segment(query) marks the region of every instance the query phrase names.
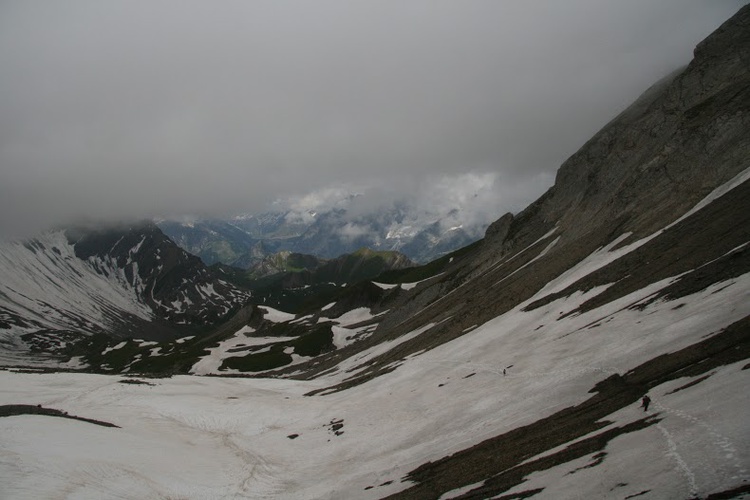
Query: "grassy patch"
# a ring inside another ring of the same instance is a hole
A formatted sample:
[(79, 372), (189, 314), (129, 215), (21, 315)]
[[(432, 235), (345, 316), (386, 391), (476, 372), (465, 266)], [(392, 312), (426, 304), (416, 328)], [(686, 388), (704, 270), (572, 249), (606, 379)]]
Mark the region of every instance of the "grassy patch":
[(243, 357), (232, 357), (225, 359), (219, 370), (232, 369), (244, 372), (258, 372), (282, 367), (292, 362), (291, 355), (284, 353), (283, 348), (279, 349), (275, 346), (271, 350), (266, 352), (248, 355)]
[(484, 241), (480, 240), (424, 265), (407, 269), (386, 271), (378, 276), (375, 281), (392, 284), (403, 283), (411, 283), (421, 281), (437, 275), (445, 271), (445, 268), (453, 261), (474, 250)]
[(301, 356), (306, 356), (310, 357), (334, 350), (332, 330), (330, 324), (326, 324), (313, 330), (313, 331), (289, 343), (290, 346), (294, 347), (294, 352)]
[[(258, 353), (249, 353), (244, 356), (235, 356), (225, 359), (219, 370), (232, 369), (244, 372), (256, 372), (280, 368), (291, 363), (293, 359), (288, 350), (292, 347), (294, 353), (300, 356), (313, 357), (335, 349), (333, 342), (333, 335), (330, 324), (319, 325), (311, 331), (299, 325), (281, 324), (274, 325), (264, 332), (265, 336), (292, 336), (301, 332), (309, 332), (293, 340), (277, 343), (271, 346), (270, 350)], [(269, 331), (274, 333), (269, 335)]]

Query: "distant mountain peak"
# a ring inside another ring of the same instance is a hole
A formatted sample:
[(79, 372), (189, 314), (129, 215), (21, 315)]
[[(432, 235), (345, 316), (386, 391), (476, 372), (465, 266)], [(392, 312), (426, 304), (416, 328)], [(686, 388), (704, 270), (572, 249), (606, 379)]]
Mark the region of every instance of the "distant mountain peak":
[(353, 214), (348, 207), (352, 200), (363, 198), (364, 194), (350, 194), (324, 210), (318, 209), (296, 210), (240, 215), (230, 219), (194, 221), (189, 225), (163, 220), (158, 222), (159, 227), (184, 249), (200, 257), (209, 265), (217, 262), (247, 268), (261, 261), (265, 255), (257, 252), (259, 243), (268, 255), (284, 250), (313, 255), (327, 259), (354, 252), (363, 247), (379, 250), (398, 250), (415, 262), (427, 262), (479, 239), (482, 232), (470, 233), (461, 219), (461, 210), (456, 208), (447, 211), (444, 217), (426, 213), (402, 203)]

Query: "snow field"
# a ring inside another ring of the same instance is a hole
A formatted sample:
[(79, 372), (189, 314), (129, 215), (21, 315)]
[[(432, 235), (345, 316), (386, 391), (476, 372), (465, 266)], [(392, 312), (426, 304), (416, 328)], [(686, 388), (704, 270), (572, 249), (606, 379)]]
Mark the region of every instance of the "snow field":
[(224, 360), (230, 357), (242, 355), (242, 353), (234, 352), (229, 351), (239, 347), (245, 347), (266, 345), (270, 346), (274, 344), (296, 339), (293, 337), (249, 337), (245, 334), (254, 332), (254, 328), (244, 327), (237, 332), (230, 338), (220, 342), (218, 346), (208, 349), (209, 354), (204, 356), (194, 365), (190, 371), (191, 374), (199, 375), (220, 374), (236, 374), (241, 372), (234, 370), (219, 370)]
[(50, 232), (34, 240), (44, 246), (44, 250), (33, 251), (20, 243), (3, 243), (0, 247), (0, 291), (14, 301), (18, 311), (50, 328), (70, 326), (68, 317), (60, 315), (58, 311), (66, 311), (68, 315), (97, 321), (99, 325), (106, 326), (105, 310), (98, 304), (111, 304), (118, 308), (145, 319), (150, 318), (150, 310), (143, 304), (137, 301), (133, 288), (137, 285), (128, 283), (121, 269), (111, 269), (106, 277), (97, 273), (90, 267), (91, 263), (77, 258), (72, 247), (62, 232)]
[[(642, 310), (622, 308), (644, 298), (668, 283), (668, 279), (595, 311), (557, 321), (560, 311), (569, 311), (598, 290), (561, 299), (534, 311), (522, 312), (524, 304), (456, 340), (412, 358), (392, 372), (352, 389), (323, 396), (303, 397), (306, 392), (326, 387), (345, 377), (386, 345), (342, 364), (338, 373), (315, 381), (178, 377), (156, 381), (156, 387), (119, 384), (115, 377), (74, 374), (27, 374), (0, 372), (0, 404), (37, 403), (122, 426), (118, 430), (58, 418), (23, 416), (0, 419), (0, 446), (9, 452), (0, 469), (4, 497), (40, 499), (56, 491), (69, 491), (72, 498), (175, 496), (194, 498), (378, 498), (409, 486), (399, 480), (417, 466), (463, 449), (587, 399), (593, 385), (615, 371), (621, 373), (661, 353), (676, 351), (748, 314), (750, 277), (742, 276), (727, 287), (721, 283), (684, 300), (678, 311), (671, 302), (657, 302)], [(748, 433), (743, 417), (750, 409), (747, 398), (738, 398), (747, 373), (734, 365), (721, 368), (705, 382), (668, 396), (662, 394), (686, 381), (675, 381), (653, 392), (654, 411), (666, 414), (661, 431), (654, 427), (614, 439), (602, 464), (570, 475), (565, 474), (592, 461), (585, 459), (534, 475), (522, 489), (543, 483), (552, 499), (589, 483), (592, 497), (606, 498), (619, 475), (643, 478), (644, 489), (682, 494), (694, 489), (701, 493), (747, 478)], [(634, 406), (609, 417), (618, 423), (640, 419), (643, 412)], [(331, 421), (343, 419), (342, 435), (331, 432)], [(640, 492), (633, 482), (629, 494)]]
[(623, 498), (649, 490), (648, 498), (684, 498), (703, 497), (712, 492), (721, 491), (729, 485), (738, 485), (750, 481), (747, 452), (742, 456), (737, 450), (748, 450), (750, 446), (750, 434), (744, 422), (746, 413), (750, 406), (750, 397), (744, 389), (746, 381), (741, 373), (744, 362), (718, 368), (709, 378), (690, 389), (668, 394), (671, 391), (690, 382), (692, 378), (677, 379), (657, 387), (649, 393), (653, 400), (648, 413), (635, 405), (621, 410), (606, 418), (614, 423), (594, 433), (598, 434), (611, 427), (624, 425), (649, 415), (657, 415), (663, 421), (642, 431), (618, 436), (602, 450), (607, 454), (602, 463), (595, 467), (583, 468), (594, 460), (589, 456), (543, 471), (532, 474), (527, 481), (506, 493), (511, 494), (531, 489), (544, 488), (535, 498), (544, 499), (571, 498)]
[[(119, 384), (116, 377), (65, 373), (39, 374), (0, 372), (0, 404), (40, 404), (122, 426), (114, 429), (66, 419), (24, 415), (0, 419), (0, 497), (37, 499), (62, 495), (71, 498), (198, 498), (375, 499), (409, 487), (400, 479), (421, 464), (444, 457), (588, 399), (595, 384), (613, 373), (623, 373), (656, 356), (684, 348), (750, 314), (750, 275), (744, 275), (673, 302), (655, 301), (643, 309), (634, 308), (674, 280), (674, 276), (587, 313), (561, 317), (607, 287), (574, 294), (525, 313), (524, 307), (635, 248), (638, 242), (617, 250), (601, 249), (523, 304), (444, 345), (405, 360), (391, 372), (348, 390), (309, 397), (305, 393), (330, 387), (366, 369), (362, 364), (409, 338), (428, 332), (433, 323), (344, 361), (326, 377), (310, 381), (179, 376), (155, 381), (155, 386)], [(709, 378), (693, 386), (671, 393), (694, 379), (677, 379), (651, 390), (652, 412), (663, 419), (658, 424), (611, 440), (601, 463), (586, 469), (595, 459), (591, 456), (535, 473), (511, 492), (545, 487), (539, 498), (622, 498), (649, 490), (651, 498), (688, 498), (750, 482), (748, 471), (750, 435), (745, 416), (750, 413), (745, 362), (713, 369)], [(636, 403), (605, 418), (620, 426), (644, 417)], [(268, 320), (289, 321), (290, 315), (266, 308)], [(228, 346), (219, 346), (216, 355), (221, 357)], [(449, 499), (467, 487), (443, 496)]]
[[(242, 352), (230, 352), (238, 347), (261, 346), (267, 346), (267, 348), (253, 351), (257, 353), (268, 350), (275, 344), (294, 340), (298, 337), (253, 337), (246, 335), (253, 333), (255, 329), (248, 327), (244, 327), (236, 332), (232, 337), (221, 342), (215, 347), (208, 349), (209, 354), (201, 358), (192, 368), (190, 373), (196, 375), (241, 374), (238, 370), (227, 369), (221, 370), (219, 369), (226, 358), (237, 356), (242, 356)], [(348, 312), (338, 318), (320, 318), (320, 321), (333, 321), (332, 331), (334, 336), (333, 341), (336, 348), (341, 348), (369, 334), (374, 329), (374, 325), (363, 326), (355, 328), (348, 327), (375, 317), (368, 308), (359, 308)], [(303, 322), (305, 318), (293, 319), (294, 315), (263, 306), (266, 313), (265, 317), (271, 321), (297, 323)], [(291, 363), (284, 366), (290, 366), (304, 362), (310, 358), (297, 355), (289, 352), (293, 359)]]
[(265, 311), (264, 319), (273, 322), (284, 322), (293, 320), (295, 316), (292, 314), (288, 313), (272, 308), (268, 306), (258, 306), (258, 308)]

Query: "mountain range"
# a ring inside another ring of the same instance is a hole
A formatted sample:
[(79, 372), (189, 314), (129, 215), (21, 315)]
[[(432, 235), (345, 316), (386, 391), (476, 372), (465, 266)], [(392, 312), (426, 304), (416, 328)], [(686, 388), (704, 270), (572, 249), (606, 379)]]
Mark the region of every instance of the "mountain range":
[(467, 219), (465, 224), (461, 223), (463, 217), (459, 208), (454, 208), (445, 213), (430, 213), (405, 203), (362, 211), (358, 206), (363, 196), (343, 193), (339, 202), (318, 210), (290, 209), (259, 214), (246, 214), (224, 219), (156, 220), (163, 232), (185, 250), (200, 257), (207, 265), (218, 263), (249, 269), (267, 257), (280, 252), (303, 254), (329, 259), (352, 253), (363, 247), (378, 251), (398, 251), (416, 263), (426, 263), (480, 239), (486, 226), (478, 226)]
[[(690, 64), (656, 83), (560, 166), (553, 186), (522, 212), (500, 216), (479, 240), (415, 267), (394, 266), (374, 277), (328, 283), (328, 273), (313, 279), (316, 262), (289, 254), (275, 269), (308, 270), (306, 281), (280, 279), (274, 292), (254, 290), (223, 266), (207, 268), (150, 226), (124, 230), (67, 230), (3, 248), (0, 328), (4, 369), (0, 379), (0, 444), (9, 459), (0, 461), (0, 492), (11, 498), (45, 498), (63, 492), (74, 497), (363, 499), (606, 498), (748, 498), (750, 485), (747, 376), (750, 360), (750, 6), (746, 6), (697, 46)], [(30, 346), (24, 335), (49, 330), (70, 332)], [(297, 300), (282, 301), (283, 295), (311, 289), (311, 285), (329, 286)], [(139, 327), (145, 322), (170, 326), (162, 333)]]

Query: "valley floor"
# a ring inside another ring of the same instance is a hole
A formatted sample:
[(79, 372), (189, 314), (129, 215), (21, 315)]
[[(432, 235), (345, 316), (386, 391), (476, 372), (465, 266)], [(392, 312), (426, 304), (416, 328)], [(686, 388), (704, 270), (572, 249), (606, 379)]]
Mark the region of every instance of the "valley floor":
[[(118, 426), (108, 428), (92, 422), (48, 415), (24, 414), (0, 417), (0, 497), (11, 499), (66, 498), (364, 498), (380, 498), (400, 493), (409, 498), (418, 476), (405, 476), (429, 461), (434, 462), (589, 400), (595, 385), (613, 374), (623, 374), (662, 354), (676, 353), (747, 317), (750, 300), (750, 274), (714, 285), (677, 303), (668, 301), (642, 302), (668, 282), (658, 283), (590, 312), (558, 318), (601, 290), (557, 300), (533, 311), (523, 312), (525, 303), (456, 340), (408, 359), (390, 373), (341, 392), (323, 391), (313, 397), (305, 394), (332, 386), (361, 370), (368, 353), (325, 377), (311, 381), (183, 376), (161, 379), (143, 379), (75, 373), (37, 373), (0, 370), (0, 405), (35, 405)], [(574, 438), (572, 443), (583, 443), (591, 436), (602, 436), (599, 450), (562, 462), (531, 466), (525, 480), (503, 494), (537, 493), (533, 498), (694, 498), (750, 486), (750, 394), (747, 389), (750, 366), (746, 359), (713, 367), (700, 375), (673, 379), (650, 389), (652, 404), (647, 413), (636, 402), (612, 410), (593, 433)], [(458, 488), (415, 491), (415, 497), (455, 498), (485, 483), (463, 484)], [(541, 463), (570, 445), (570, 441), (523, 460), (518, 466)], [(576, 278), (572, 272), (540, 292), (540, 296)]]

